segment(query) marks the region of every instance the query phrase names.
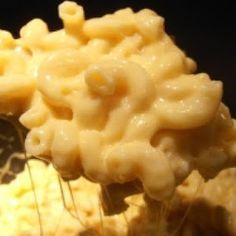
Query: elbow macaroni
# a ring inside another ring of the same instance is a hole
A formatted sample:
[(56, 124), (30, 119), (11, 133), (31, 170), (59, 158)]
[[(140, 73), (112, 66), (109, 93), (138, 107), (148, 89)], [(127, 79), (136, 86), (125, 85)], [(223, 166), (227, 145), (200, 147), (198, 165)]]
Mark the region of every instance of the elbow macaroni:
[(59, 6), (59, 15), (63, 22), (65, 28), (54, 32), (49, 32), (46, 23), (39, 19), (33, 20), (21, 29), (19, 39), (13, 39), (9, 32), (0, 31), (0, 113), (18, 115), (21, 123), (29, 129), (25, 142), (26, 151), (30, 154), (50, 161), (64, 178), (76, 178), (82, 174), (91, 180), (105, 184), (116, 182), (122, 183), (136, 179), (140, 180), (149, 196), (158, 200), (168, 198), (173, 192), (175, 188), (195, 167), (207, 177), (214, 176), (219, 170), (233, 161), (236, 155), (235, 142), (235, 122), (231, 119), (228, 109), (221, 103), (222, 91), (222, 82), (210, 80), (207, 74), (192, 74), (196, 67), (195, 63), (180, 50), (164, 32), (164, 19), (147, 9), (135, 13), (129, 8), (118, 11), (100, 18), (85, 20), (83, 9), (75, 3), (66, 1)]

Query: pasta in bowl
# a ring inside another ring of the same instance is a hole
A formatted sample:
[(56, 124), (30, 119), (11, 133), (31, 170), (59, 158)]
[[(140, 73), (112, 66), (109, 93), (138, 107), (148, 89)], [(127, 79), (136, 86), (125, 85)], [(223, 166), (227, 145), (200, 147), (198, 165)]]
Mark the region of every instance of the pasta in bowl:
[(0, 112), (6, 115), (14, 115), (18, 117), (21, 124), (29, 130), (25, 140), (25, 147), (28, 154), (51, 162), (64, 179), (75, 179), (82, 175), (91, 180), (105, 185), (130, 182), (138, 179), (142, 184), (145, 192), (153, 199), (162, 201), (171, 197), (175, 189), (189, 174), (194, 169), (198, 169), (204, 177), (210, 178), (216, 175), (221, 169), (234, 164), (236, 154), (235, 143), (235, 121), (231, 118), (228, 108), (221, 102), (222, 92), (222, 82), (210, 80), (206, 73), (194, 74), (197, 65), (181, 51), (164, 31), (164, 20), (151, 10), (145, 9), (135, 13), (130, 7), (99, 18), (85, 20), (82, 7), (73, 2), (66, 1), (59, 6), (59, 15), (63, 22), (65, 28), (50, 33), (45, 22), (39, 19), (32, 20), (21, 29), (20, 38), (14, 39), (9, 32), (0, 31), (1, 45)]

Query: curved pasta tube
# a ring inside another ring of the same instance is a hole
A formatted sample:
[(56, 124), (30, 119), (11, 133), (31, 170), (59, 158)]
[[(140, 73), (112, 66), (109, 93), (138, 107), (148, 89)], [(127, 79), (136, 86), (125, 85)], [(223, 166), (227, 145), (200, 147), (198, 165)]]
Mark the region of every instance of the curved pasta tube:
[(73, 49), (76, 50), (81, 47), (81, 41), (79, 41), (77, 37), (75, 37), (72, 35), (68, 34), (63, 30), (57, 30), (59, 31), (55, 31), (48, 34), (43, 38), (42, 39), (42, 44), (41, 49), (44, 51), (53, 52), (57, 50)]
[(26, 76), (18, 75), (10, 75), (6, 76), (0, 76), (0, 100), (2, 101), (6, 101), (13, 100), (25, 97), (25, 98), (30, 97), (31, 93), (32, 94), (35, 87), (35, 81), (30, 78)]
[[(5, 114), (9, 113), (14, 114), (24, 111), (26, 106), (27, 105), (34, 91), (35, 87), (35, 81), (31, 75), (26, 75), (26, 71), (27, 59), (25, 55), (17, 52), (18, 51), (2, 50), (0, 54), (0, 102), (1, 104), (0, 109), (0, 113), (5, 113)], [(2, 41), (9, 41), (10, 36), (5, 35), (6, 39)]]
[(102, 157), (102, 149), (103, 145), (102, 136), (100, 132), (93, 130), (85, 130), (80, 132), (79, 139), (80, 140), (79, 145), (81, 156), (81, 160), (84, 170), (83, 170), (86, 177), (97, 182), (103, 183), (105, 184), (109, 183), (110, 179), (109, 177), (108, 179), (108, 172), (106, 169), (105, 165), (104, 158), (100, 158)]
[(81, 172), (81, 168), (79, 152), (78, 138), (78, 134), (76, 124), (69, 121), (64, 121), (62, 120), (57, 122), (54, 126), (54, 134), (52, 142), (50, 147), (52, 158), (52, 162), (55, 168), (60, 174), (64, 178), (69, 179), (73, 179), (78, 178)]
[(184, 75), (179, 77), (174, 80), (168, 80), (158, 87), (158, 91), (159, 97), (154, 106), (155, 106), (156, 111), (160, 117), (161, 123), (163, 128), (174, 129), (189, 129), (198, 127), (203, 125), (212, 120), (216, 113), (219, 107), (222, 95), (222, 83), (218, 81), (211, 81), (206, 74), (199, 74), (195, 75), (188, 75), (188, 78)]
[(85, 80), (89, 88), (93, 91), (102, 96), (114, 95), (114, 93), (123, 95), (126, 99), (126, 102), (130, 104), (132, 110), (146, 108), (146, 105), (150, 103), (154, 97), (154, 85), (150, 77), (146, 71), (142, 67), (135, 63), (129, 61), (116, 59), (109, 59), (93, 65), (85, 72)]
[(85, 20), (84, 17), (84, 13), (83, 8), (76, 3), (74, 2), (66, 1), (61, 4), (60, 4), (58, 9), (59, 11), (59, 15), (63, 22), (64, 28), (67, 33), (77, 36), (83, 36), (81, 33), (82, 25), (83, 25)]
[(86, 129), (90, 129), (101, 130), (104, 126), (106, 122), (107, 118), (107, 109), (104, 104), (104, 103), (99, 97), (95, 96), (93, 96), (87, 89), (85, 90), (81, 90), (76, 93), (74, 93), (70, 100), (71, 108), (73, 112), (73, 117), (76, 122), (79, 126), (80, 127), (86, 127)]
[(130, 120), (126, 128), (124, 136), (122, 140), (123, 141), (127, 142), (138, 140), (136, 139), (141, 140), (145, 142), (150, 142), (154, 134), (155, 134), (159, 127), (159, 121), (155, 113), (148, 111), (150, 112), (138, 114), (134, 116)]
[(25, 144), (26, 152), (31, 155), (35, 156), (42, 159), (50, 160), (51, 158), (50, 148), (53, 136), (52, 124), (51, 122), (47, 122), (42, 126), (35, 128), (31, 129), (27, 135), (25, 140)]
[(154, 41), (164, 33), (164, 19), (156, 14), (154, 11), (148, 9), (144, 9), (135, 14), (136, 24), (136, 26), (141, 35), (147, 40), (150, 41)]
[(57, 52), (51, 54), (42, 64), (39, 69), (38, 88), (41, 93), (52, 103), (55, 105), (64, 106), (68, 107), (69, 105), (65, 98), (69, 93), (76, 89), (76, 85), (73, 83), (75, 78), (89, 63), (89, 57), (84, 53), (82, 53), (78, 50), (73, 50), (69, 49), (67, 50), (60, 50)]
[(117, 57), (123, 57), (127, 58), (128, 57), (134, 53), (137, 53), (143, 44), (143, 40), (141, 36), (138, 34), (136, 34), (129, 37), (124, 38), (124, 39), (113, 48), (112, 49), (109, 53), (109, 55)]
[(30, 108), (24, 113), (20, 116), (19, 120), (26, 128), (31, 129), (35, 127), (38, 127), (44, 124), (48, 118), (49, 116), (49, 112), (47, 108), (42, 99), (41, 95), (38, 93), (36, 93), (31, 103), (32, 104)]
[(167, 157), (159, 149), (153, 148), (150, 144), (142, 142), (135, 141), (130, 143), (123, 143), (115, 146), (111, 148), (111, 150), (106, 153), (106, 167), (110, 174), (111, 172), (110, 178), (115, 182), (123, 183), (128, 181), (137, 178), (141, 180), (144, 188), (148, 195), (157, 200), (162, 200), (167, 198), (171, 196), (175, 188), (175, 178), (174, 173), (170, 166)]
[(6, 76), (10, 75), (26, 77), (26, 74), (25, 74), (27, 66), (27, 59), (28, 59), (25, 54), (18, 53), (17, 50), (13, 51), (7, 50), (1, 50), (0, 57), (0, 75), (2, 76), (6, 75)]
[(33, 51), (37, 48), (40, 48), (42, 45), (42, 41), (45, 36), (49, 34), (49, 31), (47, 25), (43, 20), (39, 19), (34, 19), (29, 22), (23, 27), (21, 28), (20, 33), (21, 38), (20, 39), (20, 44), (25, 48), (27, 48)]
[(189, 58), (178, 48), (174, 45), (172, 40), (166, 35), (164, 35), (161, 40), (162, 44), (158, 41), (152, 43), (144, 46), (140, 52), (131, 55), (129, 59), (139, 64), (144, 67), (154, 80), (159, 84), (161, 81), (172, 78), (173, 79), (183, 74), (188, 74), (193, 73), (196, 69), (196, 64), (193, 60)]
[(15, 45), (15, 41), (11, 33), (7, 31), (4, 30), (0, 30), (0, 49), (13, 48)]
[(169, 164), (168, 160), (161, 151), (150, 146), (150, 144), (138, 141), (129, 143), (124, 143), (112, 146), (102, 153), (103, 147), (103, 140), (101, 134), (96, 131), (82, 131), (80, 134), (80, 147), (82, 164), (84, 168), (84, 174), (91, 179), (106, 184), (117, 182), (122, 183), (133, 180), (137, 178), (141, 180), (146, 191), (149, 195), (155, 199), (162, 200), (171, 196), (175, 187), (175, 178), (174, 173)]
[[(84, 35), (88, 37), (89, 38), (102, 38), (119, 39), (124, 37), (124, 35), (131, 35), (136, 32), (135, 31), (135, 24), (134, 17), (132, 13), (132, 10), (128, 9), (126, 11), (126, 9), (122, 11), (124, 12), (118, 11), (117, 14), (111, 15), (107, 15), (103, 17), (99, 18), (96, 18), (88, 20), (84, 23), (83, 30)], [(123, 17), (119, 17), (123, 12)], [(124, 18), (124, 14), (125, 16), (125, 21)]]

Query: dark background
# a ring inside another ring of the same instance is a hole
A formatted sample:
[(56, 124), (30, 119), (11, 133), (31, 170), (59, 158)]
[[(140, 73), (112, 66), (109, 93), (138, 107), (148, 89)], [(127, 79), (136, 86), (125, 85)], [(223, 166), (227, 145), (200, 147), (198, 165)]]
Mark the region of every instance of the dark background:
[[(236, 116), (236, 86), (235, 82), (236, 78), (236, 9), (232, 1), (194, 1), (190, 0), (186, 1), (176, 0), (158, 0), (154, 1), (142, 0), (77, 0), (78, 3), (84, 6), (87, 18), (98, 16), (102, 16), (103, 14), (110, 13), (120, 8), (129, 6), (136, 10), (146, 7), (154, 10), (159, 14), (166, 18), (166, 29), (168, 33), (175, 36), (176, 43), (191, 57), (198, 61), (198, 72), (207, 72), (215, 80), (222, 80), (224, 83), (224, 101), (230, 108), (233, 115)], [(21, 26), (26, 23), (32, 18), (39, 17), (47, 22), (51, 30), (57, 29), (62, 25), (57, 15), (57, 5), (63, 1), (55, 0), (9, 1), (3, 0), (0, 6), (0, 28), (11, 31), (16, 37)]]

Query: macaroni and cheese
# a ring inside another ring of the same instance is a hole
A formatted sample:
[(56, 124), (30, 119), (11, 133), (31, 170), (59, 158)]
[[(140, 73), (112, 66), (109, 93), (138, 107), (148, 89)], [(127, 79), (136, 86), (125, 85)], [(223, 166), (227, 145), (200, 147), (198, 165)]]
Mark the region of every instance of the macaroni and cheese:
[(59, 15), (63, 22), (64, 28), (50, 33), (46, 23), (39, 19), (32, 20), (20, 30), (20, 38), (14, 39), (10, 33), (5, 31), (0, 31), (0, 114), (19, 116), (20, 123), (29, 130), (25, 142), (25, 147), (28, 154), (51, 162), (64, 179), (75, 179), (82, 175), (91, 180), (105, 185), (113, 183), (123, 183), (139, 179), (145, 191), (152, 199), (161, 200), (169, 198), (180, 183), (196, 168), (207, 178), (214, 176), (223, 168), (233, 163), (236, 157), (235, 134), (235, 122), (231, 117), (227, 107), (221, 103), (222, 85), (221, 81), (212, 81), (206, 73), (194, 74), (197, 65), (181, 51), (164, 31), (164, 20), (151, 10), (145, 9), (135, 13), (130, 7), (99, 18), (85, 20), (83, 8), (74, 2), (65, 1), (59, 7)]

